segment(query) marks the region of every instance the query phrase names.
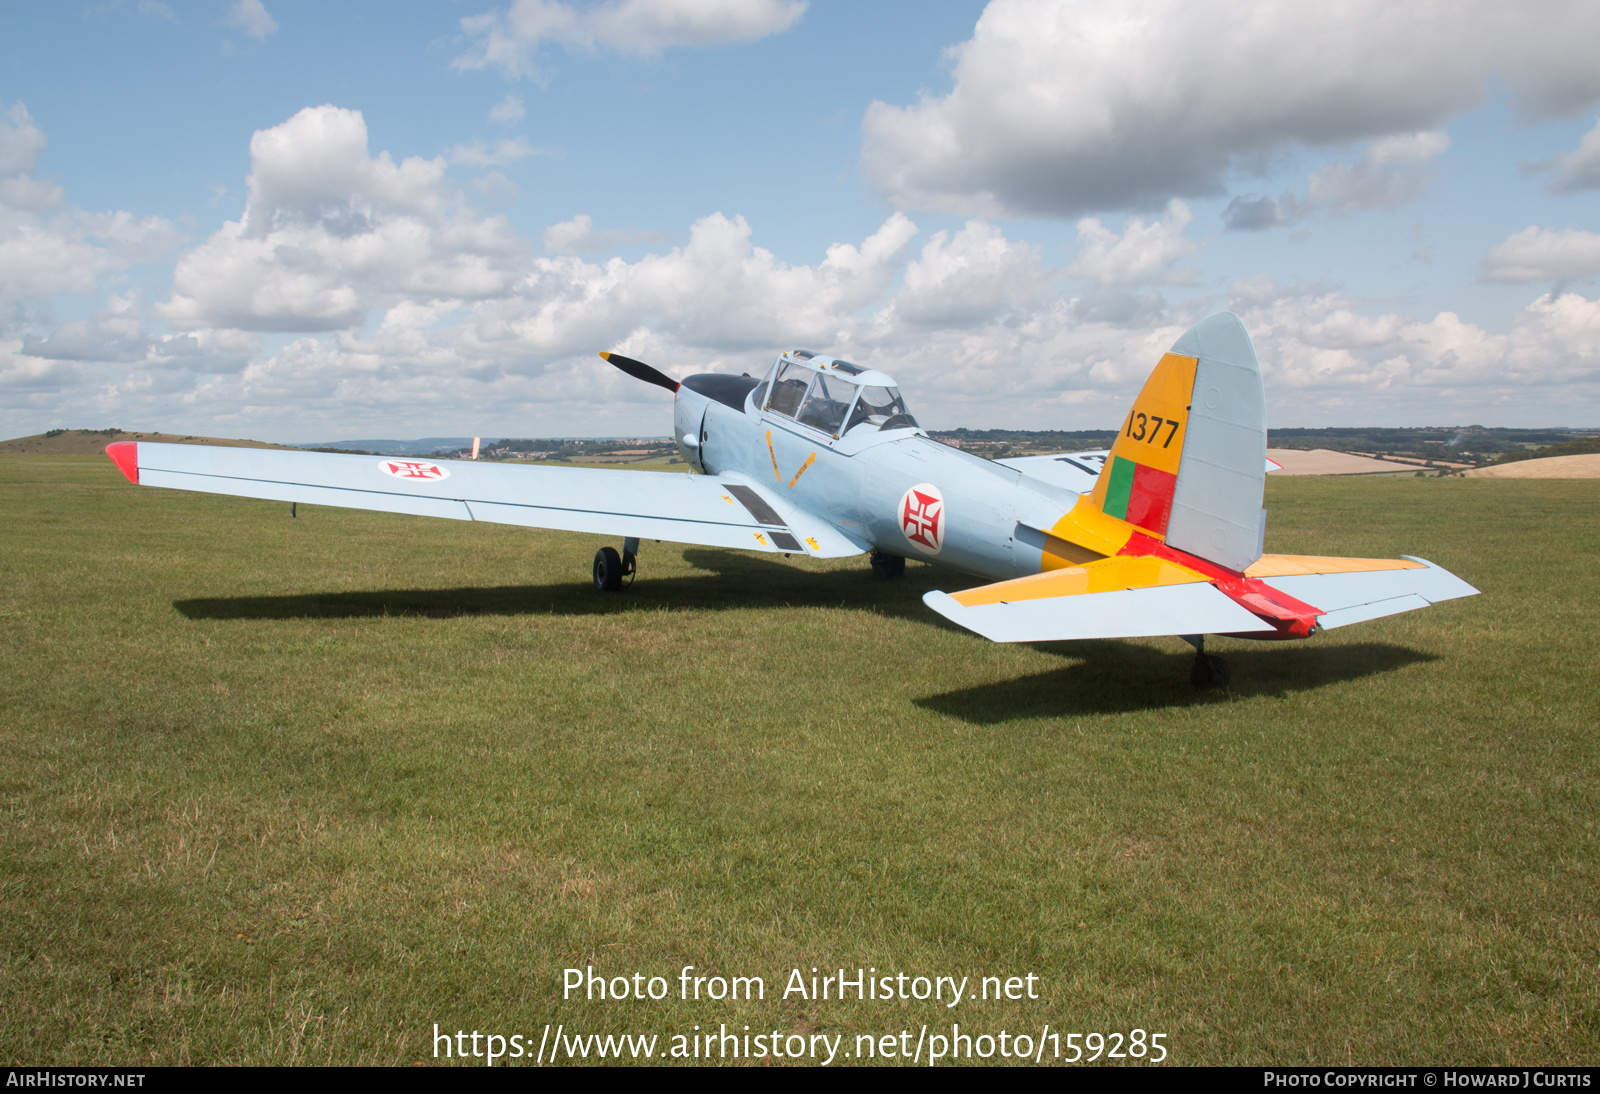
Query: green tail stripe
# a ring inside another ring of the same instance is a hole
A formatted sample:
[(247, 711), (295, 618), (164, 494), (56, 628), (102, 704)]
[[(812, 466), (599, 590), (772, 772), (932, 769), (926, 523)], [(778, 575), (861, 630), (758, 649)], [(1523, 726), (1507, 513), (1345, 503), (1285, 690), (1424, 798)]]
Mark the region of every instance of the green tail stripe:
[(1126, 519), (1136, 467), (1136, 463), (1121, 457), (1114, 457), (1105, 499), (1104, 512), (1119, 519)]

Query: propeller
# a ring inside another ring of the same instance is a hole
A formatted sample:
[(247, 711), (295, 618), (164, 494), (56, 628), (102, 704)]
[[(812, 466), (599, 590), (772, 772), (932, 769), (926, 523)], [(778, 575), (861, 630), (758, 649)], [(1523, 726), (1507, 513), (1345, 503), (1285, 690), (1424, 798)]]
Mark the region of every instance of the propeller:
[(598, 355), (624, 372), (638, 379), (676, 392), (679, 387), (679, 383), (660, 371), (640, 361), (615, 353), (602, 351)]

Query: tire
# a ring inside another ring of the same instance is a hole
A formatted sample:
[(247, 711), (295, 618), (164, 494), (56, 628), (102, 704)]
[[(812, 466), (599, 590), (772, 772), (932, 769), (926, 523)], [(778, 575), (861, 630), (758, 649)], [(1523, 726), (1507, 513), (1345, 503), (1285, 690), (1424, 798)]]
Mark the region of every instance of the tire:
[(1220, 657), (1213, 656), (1209, 658), (1211, 665), (1211, 679), (1213, 687), (1227, 689), (1231, 681), (1231, 674), (1228, 664)]
[(879, 578), (890, 579), (902, 577), (905, 571), (906, 560), (902, 557), (889, 554), (882, 551), (874, 551), (870, 558), (871, 565), (874, 572)]
[(1222, 658), (1210, 655), (1198, 654), (1192, 664), (1190, 677), (1192, 685), (1198, 690), (1209, 690), (1213, 688), (1227, 688), (1231, 679), (1231, 673), (1227, 664)]
[(617, 591), (622, 587), (623, 567), (621, 558), (615, 549), (608, 546), (598, 550), (594, 556), (593, 577), (595, 588), (600, 591)]

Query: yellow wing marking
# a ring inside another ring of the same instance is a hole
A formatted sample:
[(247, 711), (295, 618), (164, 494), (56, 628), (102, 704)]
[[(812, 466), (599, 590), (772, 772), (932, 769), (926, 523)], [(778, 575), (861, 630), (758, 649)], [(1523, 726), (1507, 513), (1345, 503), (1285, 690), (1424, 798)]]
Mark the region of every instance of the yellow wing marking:
[(812, 537), (806, 537), (805, 541), (813, 551), (820, 551), (820, 547), (817, 540)]
[(1265, 578), (1320, 574), (1367, 572), (1419, 568), (1425, 568), (1421, 564), (1402, 560), (1371, 559), (1313, 556), (1264, 555), (1245, 571), (1246, 577)]
[(758, 533), (753, 533), (754, 537), (762, 546), (767, 546), (768, 544), (767, 540), (762, 533), (756, 532)]

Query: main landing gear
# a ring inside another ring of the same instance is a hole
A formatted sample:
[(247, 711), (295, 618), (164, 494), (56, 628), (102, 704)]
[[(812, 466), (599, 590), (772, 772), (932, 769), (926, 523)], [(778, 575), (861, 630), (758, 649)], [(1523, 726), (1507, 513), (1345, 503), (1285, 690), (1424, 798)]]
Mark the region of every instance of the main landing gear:
[(623, 550), (620, 555), (616, 549), (608, 546), (598, 550), (594, 556), (593, 577), (595, 588), (600, 591), (617, 591), (624, 587), (624, 577), (630, 586), (637, 570), (636, 558), (639, 542), (636, 537), (625, 538)]
[(1214, 688), (1226, 688), (1230, 682), (1231, 674), (1227, 664), (1223, 659), (1215, 655), (1209, 655), (1204, 652), (1203, 635), (1183, 635), (1182, 638), (1196, 649), (1196, 656), (1191, 668), (1190, 676), (1191, 684), (1198, 690), (1208, 690)]
[(905, 570), (906, 561), (903, 557), (889, 554), (881, 550), (874, 550), (870, 556), (870, 560), (873, 571), (880, 578), (890, 579), (902, 577)]

